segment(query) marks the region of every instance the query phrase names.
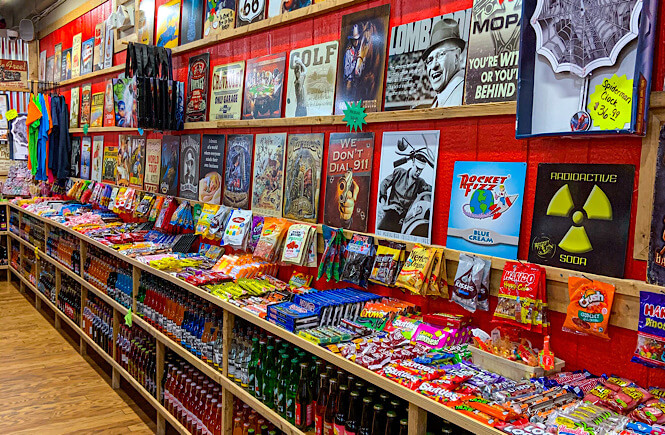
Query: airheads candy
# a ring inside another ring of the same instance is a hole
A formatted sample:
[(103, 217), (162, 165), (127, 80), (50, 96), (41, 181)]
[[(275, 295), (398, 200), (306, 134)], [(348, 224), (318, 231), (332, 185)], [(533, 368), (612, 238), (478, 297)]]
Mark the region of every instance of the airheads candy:
[(411, 337), (411, 342), (415, 344), (422, 344), (432, 348), (439, 349), (445, 347), (464, 343), (468, 342), (470, 334), (470, 327), (454, 328), (447, 327), (443, 328), (438, 327), (425, 323), (421, 323)]

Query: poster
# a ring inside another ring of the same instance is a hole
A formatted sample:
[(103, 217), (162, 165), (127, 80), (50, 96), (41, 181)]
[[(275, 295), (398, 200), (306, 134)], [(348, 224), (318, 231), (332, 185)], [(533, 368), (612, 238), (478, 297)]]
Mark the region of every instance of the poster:
[(80, 99), (79, 95), (80, 87), (72, 87), (70, 93), (70, 99), (69, 103), (70, 113), (70, 123), (69, 128), (77, 128), (79, 125), (79, 107)]
[(439, 130), (430, 131), (412, 131), (384, 132), (382, 139), (378, 199), (376, 215), (376, 235), (417, 243), (431, 244), (432, 219), (439, 140)]
[(91, 180), (101, 182), (102, 178), (102, 173), (103, 169), (102, 166), (103, 162), (104, 144), (104, 135), (93, 136), (92, 148), (91, 169)]
[(177, 196), (178, 192), (178, 181), (180, 141), (179, 136), (164, 135), (162, 138), (162, 145), (161, 162), (160, 177), (159, 192), (166, 195)]
[(116, 184), (120, 186), (129, 186), (129, 181), (131, 169), (131, 150), (132, 146), (131, 141), (131, 136), (122, 134), (118, 136), (119, 146), (117, 154), (116, 177)]
[(187, 92), (187, 96), (185, 110), (185, 122), (198, 122), (205, 121), (208, 110), (207, 104), (208, 98), (208, 87), (209, 65), (210, 53), (204, 53), (189, 58), (189, 66)]
[(213, 67), (212, 80), (212, 89), (209, 120), (214, 121), (224, 119), (240, 119), (242, 101), (245, 61), (238, 62)]
[(249, 134), (232, 134), (227, 136), (227, 151), (226, 156), (223, 197), (223, 205), (236, 208), (248, 209), (249, 205), (249, 200), (251, 177), (251, 172), (253, 149), (253, 135)]
[(67, 80), (72, 78), (72, 48), (62, 51), (62, 57), (61, 62), (62, 60), (61, 71), (61, 81)]
[(102, 127), (103, 125), (104, 96), (104, 92), (101, 92), (92, 94), (91, 110), (90, 121), (90, 127)]
[(383, 94), (384, 74), (390, 5), (386, 4), (342, 16), (342, 23), (339, 47), (341, 52), (338, 58), (335, 105), (335, 114), (342, 114), (346, 107), (346, 103), (356, 103), (362, 100), (362, 106), (369, 112), (381, 111), (381, 99)]
[(468, 39), (472, 10), (468, 9), (396, 26), (391, 29), (384, 110), (405, 110), (417, 108), (444, 107), (462, 105), (463, 99)]
[(526, 172), (526, 162), (490, 162), (456, 161), (452, 181), (446, 248), (509, 259), (517, 259)]
[(635, 167), (631, 165), (579, 164), (550, 164), (540, 163), (538, 169), (533, 217), (528, 258), (530, 262), (614, 277), (623, 277), (635, 173)]
[(180, 35), (180, 44), (183, 45), (198, 40), (202, 38), (204, 4), (205, 0), (182, 0), (182, 11)]
[(656, 169), (651, 226), (648, 261), (647, 278), (648, 283), (664, 286), (665, 284), (665, 174), (663, 173), (665, 170), (665, 126), (660, 131), (659, 144), (656, 165)]
[(116, 182), (116, 172), (118, 153), (118, 145), (113, 145), (108, 144), (104, 146), (103, 165), (102, 178), (102, 182), (113, 184), (117, 183)]
[(46, 75), (46, 70), (47, 54), (46, 50), (42, 51), (41, 51), (39, 56), (38, 75), (40, 81), (45, 81)]
[(252, 196), (252, 211), (263, 216), (282, 217), (282, 210), (284, 175), (284, 165), (286, 142), (286, 133), (270, 133), (268, 134), (257, 134), (255, 139), (253, 189)]
[(263, 20), (266, 14), (266, 6), (267, 0), (237, 0), (236, 28), (239, 27)]
[(285, 117), (292, 117), (326, 115), (331, 115), (333, 110), (336, 70), (338, 50), (338, 41), (329, 42), (293, 50), (290, 53), (286, 100)]
[(243, 110), (243, 119), (281, 118), (282, 114), (282, 100), (284, 80), (286, 53), (282, 52), (277, 54), (268, 55), (252, 59), (247, 61), (244, 95)]
[(0, 68), (3, 72), (0, 76), (0, 84), (6, 88), (11, 88), (24, 89), (28, 88), (28, 64), (26, 61), (8, 60), (0, 60)]
[(292, 219), (316, 223), (318, 214), (324, 143), (324, 133), (315, 134), (289, 134), (288, 141), (286, 159), (284, 200), (284, 217)]
[(81, 72), (81, 54), (82, 34), (80, 33), (73, 36), (72, 50), (71, 65), (71, 77), (76, 78), (80, 76)]
[(47, 58), (46, 63), (46, 81), (49, 82), (54, 82), (54, 64), (55, 66), (54, 60), (55, 62), (54, 56), (51, 56)]
[(204, 134), (202, 137), (199, 174), (200, 178), (199, 183), (199, 196), (198, 200), (205, 203), (220, 204), (223, 181), (223, 175), (225, 148), (225, 135)]
[(170, 48), (174, 48), (178, 46), (180, 14), (180, 0), (172, 0), (158, 7), (156, 37), (156, 46)]
[(206, 15), (204, 25), (204, 37), (208, 37), (219, 33), (224, 30), (230, 29), (235, 27), (236, 15), (235, 17), (236, 0), (206, 0)]
[(61, 78), (62, 68), (62, 43), (57, 43), (54, 48), (55, 52), (54, 57), (54, 81), (58, 83), (65, 78)]
[(115, 126), (115, 107), (113, 87), (112, 81), (108, 80), (106, 83), (106, 87), (104, 95), (103, 127)]
[[(22, 113), (12, 120), (10, 121), (9, 136), (10, 142), (13, 152), (13, 160), (28, 160), (28, 136), (26, 124), (27, 114)], [(75, 146), (73, 139), (72, 140), (72, 148), (76, 147)], [(78, 169), (78, 155), (76, 160)], [(80, 152), (80, 141), (78, 147)]]
[[(6, 131), (9, 127), (9, 122), (6, 116), (6, 114), (9, 109), (9, 96), (6, 92), (0, 95), (0, 130)], [(0, 140), (7, 140), (7, 137), (4, 137)], [(5, 132), (4, 134), (9, 134)]]
[(104, 68), (109, 68), (112, 66), (112, 62), (114, 51), (114, 36), (115, 28), (110, 24), (108, 19), (105, 23), (105, 28), (104, 51)]
[(155, 0), (139, 0), (139, 5), (137, 13), (138, 24), (136, 27), (138, 44), (152, 45), (154, 27), (155, 5)]
[(80, 125), (83, 126), (87, 124), (90, 125), (91, 105), (91, 84), (90, 83), (82, 85), (81, 90), (81, 102), (80, 107), (81, 111), (80, 116)]
[(94, 38), (90, 38), (82, 43), (81, 54), (81, 74), (87, 74), (93, 72), (93, 60), (94, 42)]
[(180, 181), (179, 196), (187, 199), (198, 200), (199, 169), (199, 158), (201, 146), (201, 136), (198, 134), (186, 134), (181, 136), (180, 167)]
[[(71, 137), (71, 149), (72, 151), (70, 165), (70, 176), (76, 178), (81, 178), (81, 137)], [(26, 154), (25, 159), (27, 159), (27, 135), (26, 138)], [(14, 154), (16, 159), (16, 151)]]
[(94, 37), (93, 60), (93, 70), (96, 71), (100, 70), (104, 68), (104, 44), (105, 26), (105, 22), (99, 22), (95, 27)]
[(310, 6), (314, 3), (312, 0), (299, 0), (295, 1), (291, 0), (270, 0), (268, 3), (268, 16), (272, 17), (288, 12), (294, 11), (301, 8), (305, 7)]
[(87, 180), (91, 179), (90, 178), (91, 172), (91, 162), (92, 142), (90, 136), (83, 136), (81, 139), (81, 153), (80, 157), (81, 165), (81, 169), (80, 178)]
[(323, 222), (327, 225), (338, 228), (345, 228), (353, 231), (366, 232), (367, 228), (369, 208), (369, 198), (371, 187), (372, 164), (374, 148), (374, 133), (368, 132), (364, 133), (331, 133), (329, 138), (327, 163), (325, 181), (325, 194)]
[(160, 139), (147, 139), (146, 144), (146, 158), (144, 182), (144, 190), (153, 193), (157, 193), (158, 191), (160, 179), (161, 157), (162, 145)]
[(137, 102), (135, 98), (136, 92), (136, 80), (117, 79), (113, 79), (114, 108), (115, 110), (115, 125), (119, 127), (138, 127), (137, 116)]
[(141, 136), (131, 136), (130, 145), (131, 145), (130, 154), (130, 166), (129, 185), (139, 189), (143, 189), (144, 171), (145, 159), (146, 139)]

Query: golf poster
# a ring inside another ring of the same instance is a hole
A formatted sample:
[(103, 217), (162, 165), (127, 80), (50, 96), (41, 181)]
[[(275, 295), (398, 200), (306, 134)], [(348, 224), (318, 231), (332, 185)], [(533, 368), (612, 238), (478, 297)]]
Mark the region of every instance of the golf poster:
[(526, 172), (526, 162), (485, 162), (459, 161), (455, 163), (451, 193), (449, 219), (446, 246), (452, 249), (516, 260), (517, 256)]

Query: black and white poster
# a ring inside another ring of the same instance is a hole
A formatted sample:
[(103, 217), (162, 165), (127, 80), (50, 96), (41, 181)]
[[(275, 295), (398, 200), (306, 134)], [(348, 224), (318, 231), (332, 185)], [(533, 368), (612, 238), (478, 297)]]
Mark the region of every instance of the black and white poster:
[(384, 110), (405, 110), (417, 108), (444, 107), (461, 105), (463, 101), (469, 31), (471, 20), (471, 8), (393, 27), (391, 30)]
[(376, 217), (376, 235), (407, 241), (427, 244), (431, 244), (432, 208), (434, 197), (435, 181), (440, 131), (436, 130), (429, 131), (415, 131), (383, 132), (379, 178), (379, 187)]
[(72, 137), (71, 142), (71, 151), (72, 149), (70, 168), (70, 177), (76, 178), (80, 177), (80, 173), (81, 141), (81, 137)]
[(198, 196), (199, 168), (199, 155), (201, 147), (201, 136), (198, 134), (186, 134), (181, 136), (180, 165), (180, 184), (179, 193), (180, 197), (188, 199), (197, 200)]
[(473, 9), (469, 42), (464, 103), (469, 104), (508, 101), (516, 100), (520, 35), (520, 21), (522, 6), (522, 0), (475, 0)]

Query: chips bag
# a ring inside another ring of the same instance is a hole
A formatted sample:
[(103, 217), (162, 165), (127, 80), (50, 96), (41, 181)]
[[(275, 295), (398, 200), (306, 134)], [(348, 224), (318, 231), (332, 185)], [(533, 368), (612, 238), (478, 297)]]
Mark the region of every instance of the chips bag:
[(421, 294), (421, 291), (429, 276), (434, 256), (434, 249), (423, 246), (419, 244), (415, 244), (411, 252), (409, 257), (403, 266), (396, 281), (396, 285), (406, 289), (415, 294)]
[(613, 285), (581, 277), (569, 277), (568, 282), (570, 302), (568, 306), (566, 318), (562, 329), (565, 331), (585, 335), (590, 335), (605, 339), (609, 339), (607, 332), (611, 311), (615, 288)]

